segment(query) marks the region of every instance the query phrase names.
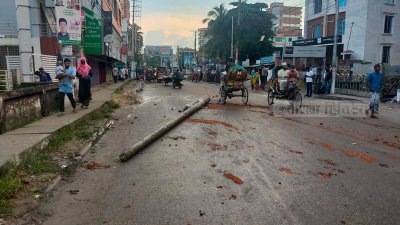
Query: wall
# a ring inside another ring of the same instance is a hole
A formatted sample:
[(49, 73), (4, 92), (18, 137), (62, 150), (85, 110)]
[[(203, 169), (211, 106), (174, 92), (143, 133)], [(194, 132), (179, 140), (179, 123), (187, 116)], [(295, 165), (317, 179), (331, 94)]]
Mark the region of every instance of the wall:
[(6, 95), (0, 95), (0, 134), (23, 126), (33, 121), (49, 115), (49, 114), (57, 109), (56, 98), (58, 91), (58, 84), (52, 84), (50, 85), (40, 86), (36, 87), (28, 88), (19, 91), (15, 91)]
[(15, 23), (16, 25), (17, 21), (15, 1), (11, 0), (3, 0), (1, 4), (0, 11), (0, 21), (3, 22), (8, 22)]

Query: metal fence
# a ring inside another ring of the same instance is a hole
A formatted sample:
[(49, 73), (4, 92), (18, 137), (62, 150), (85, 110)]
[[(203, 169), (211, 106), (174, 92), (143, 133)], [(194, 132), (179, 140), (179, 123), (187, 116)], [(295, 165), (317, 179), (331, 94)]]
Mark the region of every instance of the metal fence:
[(9, 74), (7, 70), (0, 70), (0, 91), (10, 91), (11, 89), (11, 85), (9, 77)]
[(367, 74), (357, 74), (353, 75), (349, 74), (337, 74), (336, 79), (336, 89), (348, 90), (361, 92), (366, 93), (369, 91), (366, 85)]
[(17, 38), (18, 36), (17, 24), (16, 23), (4, 22), (0, 22), (0, 38)]

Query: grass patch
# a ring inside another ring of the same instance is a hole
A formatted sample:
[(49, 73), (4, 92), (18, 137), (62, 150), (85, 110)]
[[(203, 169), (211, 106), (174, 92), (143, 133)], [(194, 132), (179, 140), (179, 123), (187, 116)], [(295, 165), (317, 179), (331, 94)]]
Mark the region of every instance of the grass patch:
[[(17, 195), (17, 193), (23, 189), (24, 185), (22, 181), (24, 176), (29, 175), (37, 175), (45, 173), (57, 173), (61, 171), (58, 165), (52, 162), (52, 153), (67, 143), (75, 138), (82, 140), (89, 140), (92, 136), (93, 132), (98, 131), (98, 128), (91, 131), (90, 127), (91, 121), (95, 121), (109, 118), (112, 112), (120, 107), (117, 103), (111, 101), (106, 103), (102, 109), (92, 114), (87, 120), (83, 120), (79, 123), (68, 126), (62, 129), (50, 139), (46, 148), (39, 152), (34, 152), (28, 153), (22, 156), (22, 160), (18, 164), (11, 162), (5, 165), (0, 172), (0, 217), (11, 216), (13, 208), (12, 201)], [(75, 171), (76, 167), (68, 167), (66, 171), (63, 171), (66, 176), (72, 176)]]

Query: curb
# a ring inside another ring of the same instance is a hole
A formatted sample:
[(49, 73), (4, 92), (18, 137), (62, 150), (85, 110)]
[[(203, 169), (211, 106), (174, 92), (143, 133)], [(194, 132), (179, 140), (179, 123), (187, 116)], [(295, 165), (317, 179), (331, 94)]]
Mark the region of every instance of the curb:
[(323, 95), (316, 95), (315, 94), (316, 98), (321, 99), (331, 100), (346, 101), (352, 101), (363, 102), (363, 101), (359, 99), (349, 98), (343, 97), (331, 96), (327, 95), (329, 96)]

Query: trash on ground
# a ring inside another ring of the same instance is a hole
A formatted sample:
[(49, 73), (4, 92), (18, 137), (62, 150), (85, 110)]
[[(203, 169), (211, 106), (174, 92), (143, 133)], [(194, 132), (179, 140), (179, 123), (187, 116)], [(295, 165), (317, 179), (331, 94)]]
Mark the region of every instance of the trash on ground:
[(235, 195), (231, 195), (229, 198), (229, 200), (236, 200), (237, 196)]
[(245, 183), (239, 178), (230, 173), (226, 172), (224, 172), (224, 176), (229, 179), (235, 183), (241, 185)]
[(68, 192), (72, 195), (77, 195), (79, 192), (79, 190), (69, 190)]
[(98, 163), (93, 162), (88, 164), (87, 163), (86, 168), (92, 170), (104, 168), (108, 168), (111, 166), (108, 166), (102, 165)]
[(200, 216), (204, 216), (206, 213), (201, 211), (200, 209), (199, 214)]

